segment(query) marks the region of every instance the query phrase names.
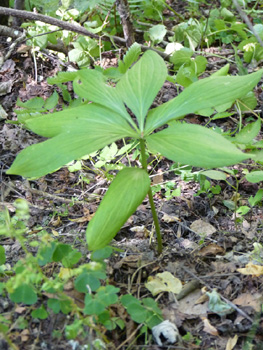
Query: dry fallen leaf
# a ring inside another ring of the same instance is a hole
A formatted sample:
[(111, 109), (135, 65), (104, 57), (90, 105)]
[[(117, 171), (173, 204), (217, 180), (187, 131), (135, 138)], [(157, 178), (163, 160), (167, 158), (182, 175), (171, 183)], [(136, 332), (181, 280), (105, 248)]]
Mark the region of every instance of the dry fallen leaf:
[(178, 294), (182, 289), (182, 284), (180, 280), (172, 275), (170, 272), (166, 271), (165, 272), (156, 274), (153, 278), (153, 276), (148, 277), (148, 281), (145, 285), (146, 287), (152, 294), (154, 296), (162, 292), (172, 292), (176, 294)]
[(161, 174), (156, 173), (158, 174), (155, 174), (152, 178), (152, 184), (155, 185), (160, 184), (158, 183), (163, 183), (164, 179), (163, 180), (163, 176), (162, 172)]
[(20, 333), (21, 341), (24, 342), (28, 341), (30, 333), (28, 329), (25, 329)]
[(190, 227), (191, 229), (192, 230), (198, 234), (203, 235), (209, 236), (216, 232), (216, 229), (210, 224), (206, 222), (201, 219), (200, 219), (193, 222)]
[(130, 255), (123, 258), (114, 265), (114, 269), (120, 269), (123, 265), (127, 267), (134, 268), (138, 268), (140, 264), (142, 261), (142, 255), (140, 254), (138, 255)]
[(263, 266), (259, 265), (255, 265), (251, 262), (247, 264), (245, 268), (240, 268), (236, 270), (242, 274), (247, 275), (253, 275), (258, 277), (262, 275), (263, 275)]
[(236, 334), (233, 338), (229, 338), (226, 346), (226, 350), (232, 350), (235, 346), (237, 342), (238, 338), (238, 337)]
[(166, 223), (179, 222), (181, 221), (178, 217), (164, 213), (164, 214), (161, 220)]
[(200, 289), (198, 289), (188, 295), (184, 298), (179, 301), (179, 305), (177, 309), (177, 311), (178, 311), (185, 315), (189, 317), (195, 317), (206, 316), (208, 311), (208, 301), (207, 301), (202, 304), (196, 304), (197, 300), (198, 301), (200, 302), (200, 298), (202, 294)]
[(204, 326), (203, 330), (207, 333), (213, 335), (213, 336), (217, 336), (219, 335), (217, 329), (213, 326), (211, 325), (209, 321), (206, 317), (202, 317), (202, 319)]
[(58, 216), (55, 218), (56, 217), (52, 218), (52, 221), (51, 219), (50, 223), (53, 227), (57, 227), (61, 225), (62, 221), (61, 222), (61, 218), (62, 217)]
[(95, 215), (93, 214), (90, 214), (74, 219), (69, 218), (70, 221), (78, 223), (82, 223), (89, 222), (92, 218)]
[(260, 312), (261, 310), (261, 306), (263, 303), (263, 298), (262, 293), (252, 293), (254, 294), (248, 293), (245, 293), (241, 294), (235, 299), (233, 301), (234, 304), (245, 307), (248, 306), (252, 307), (256, 312)]
[(15, 308), (15, 312), (19, 314), (23, 314), (26, 310), (26, 307), (19, 306)]
[(225, 252), (225, 250), (220, 246), (214, 243), (211, 243), (209, 244), (198, 251), (198, 255), (205, 256), (215, 256), (219, 254), (224, 254)]
[(138, 238), (149, 237), (151, 233), (144, 225), (140, 226), (135, 226), (130, 229), (130, 230), (136, 234), (135, 237)]

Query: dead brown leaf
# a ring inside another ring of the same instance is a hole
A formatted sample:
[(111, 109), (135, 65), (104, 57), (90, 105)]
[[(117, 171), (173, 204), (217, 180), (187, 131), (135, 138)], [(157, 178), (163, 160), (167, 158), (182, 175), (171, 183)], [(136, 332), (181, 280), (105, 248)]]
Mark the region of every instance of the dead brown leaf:
[(236, 334), (233, 338), (229, 338), (226, 346), (226, 350), (232, 350), (235, 346), (237, 342), (238, 338), (238, 337)]
[(123, 258), (114, 265), (114, 269), (119, 269), (124, 265), (128, 266), (129, 267), (135, 268), (139, 267), (139, 264), (142, 260), (142, 255), (130, 255), (128, 256)]
[(179, 222), (181, 221), (178, 217), (164, 213), (164, 214), (161, 220), (166, 223)]
[(252, 275), (258, 277), (262, 275), (263, 275), (263, 266), (259, 265), (255, 265), (251, 262), (247, 264), (245, 268), (241, 268), (237, 269), (237, 271), (244, 275)]
[(211, 224), (206, 222), (201, 219), (200, 219), (193, 222), (190, 227), (191, 229), (192, 230), (198, 234), (201, 235), (211, 236), (212, 234), (216, 232), (216, 230)]
[(155, 185), (160, 184), (158, 183), (163, 183), (164, 179), (163, 180), (163, 175), (162, 173), (158, 174), (159, 173), (155, 174), (152, 178), (152, 184)]
[(179, 311), (189, 317), (202, 317), (200, 316), (206, 317), (208, 309), (208, 301), (202, 304), (196, 304), (197, 300), (198, 301), (202, 294), (200, 289), (198, 289), (188, 295), (184, 298), (179, 301), (178, 311)]
[(24, 312), (28, 309), (26, 307), (18, 306), (15, 308), (15, 312), (19, 314), (25, 313)]
[(202, 319), (204, 326), (203, 330), (207, 333), (213, 335), (213, 336), (217, 336), (219, 335), (217, 329), (213, 326), (211, 325), (209, 321), (206, 317), (202, 317)]
[(223, 255), (225, 252), (225, 250), (220, 246), (214, 243), (211, 243), (206, 246), (202, 248), (198, 251), (198, 255), (205, 256), (215, 256), (221, 254)]
[(20, 333), (21, 341), (24, 342), (28, 341), (30, 333), (28, 329), (25, 329)]
[(234, 304), (239, 305), (245, 307), (245, 306), (249, 306), (253, 308), (256, 312), (260, 312), (261, 310), (261, 306), (263, 303), (263, 297), (261, 293), (244, 293), (242, 294), (241, 294), (234, 300), (233, 301)]

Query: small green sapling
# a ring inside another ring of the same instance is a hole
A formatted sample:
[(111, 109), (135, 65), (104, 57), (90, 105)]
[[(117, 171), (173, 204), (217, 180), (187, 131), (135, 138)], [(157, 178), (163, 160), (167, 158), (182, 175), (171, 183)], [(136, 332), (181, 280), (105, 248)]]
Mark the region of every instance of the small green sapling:
[[(82, 105), (54, 113), (26, 120), (25, 125), (34, 132), (49, 139), (38, 144), (30, 146), (20, 153), (7, 173), (21, 175), (27, 177), (39, 177), (56, 170), (74, 159), (78, 159), (122, 138), (128, 137), (139, 141), (141, 150), (142, 168), (126, 168), (120, 171), (112, 182), (97, 211), (88, 226), (86, 233), (88, 245), (91, 250), (97, 250), (107, 245), (148, 194), (156, 230), (159, 254), (162, 249), (161, 234), (150, 185), (150, 180), (147, 172), (146, 145), (151, 152), (160, 153), (171, 160), (185, 164), (206, 168), (212, 168), (232, 165), (254, 156), (241, 152), (233, 143), (217, 133), (204, 127), (175, 121), (189, 114), (231, 103), (247, 94), (259, 81), (262, 75), (262, 70), (246, 76), (227, 77), (215, 76), (200, 80), (190, 85), (179, 96), (153, 109), (149, 109), (167, 77), (166, 64), (160, 56), (152, 51), (147, 51), (132, 68), (126, 71), (114, 87), (107, 85), (102, 72), (84, 69), (71, 74), (75, 93), (86, 101)], [(136, 118), (136, 123), (127, 111), (126, 106), (132, 111)], [(168, 124), (167, 129), (155, 130)]]

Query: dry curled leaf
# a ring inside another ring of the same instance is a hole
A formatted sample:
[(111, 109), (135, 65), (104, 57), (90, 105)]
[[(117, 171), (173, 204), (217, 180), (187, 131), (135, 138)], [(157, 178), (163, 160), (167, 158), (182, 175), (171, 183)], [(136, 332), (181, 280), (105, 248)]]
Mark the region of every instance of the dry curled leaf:
[(203, 330), (207, 333), (213, 335), (213, 336), (217, 336), (219, 335), (217, 329), (213, 326), (211, 325), (209, 321), (206, 317), (202, 317), (202, 319), (204, 326)]

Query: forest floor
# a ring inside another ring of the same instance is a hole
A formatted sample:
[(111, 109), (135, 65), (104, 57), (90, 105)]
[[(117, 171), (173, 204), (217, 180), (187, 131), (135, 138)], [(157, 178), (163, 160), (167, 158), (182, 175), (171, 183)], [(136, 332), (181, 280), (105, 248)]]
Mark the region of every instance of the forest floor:
[[(233, 212), (222, 203), (238, 196), (239, 205), (247, 205), (249, 197), (257, 192), (259, 186), (248, 182), (244, 179), (239, 182), (238, 194), (229, 184), (235, 185), (235, 178), (229, 174), (228, 183), (221, 181), (211, 181), (211, 186), (221, 185), (220, 194), (199, 193), (200, 185), (193, 176), (199, 169), (187, 167), (179, 173), (171, 170), (173, 163), (165, 159), (153, 160), (150, 167), (153, 185), (161, 184), (162, 190), (153, 195), (161, 225), (164, 248), (163, 254), (158, 257), (150, 207), (147, 197), (111, 243), (123, 251), (112, 255), (108, 261), (108, 279), (124, 293), (128, 292), (141, 299), (150, 293), (144, 286), (148, 277), (168, 270), (185, 285), (193, 285), (188, 293), (175, 299), (173, 293), (163, 293), (157, 298), (164, 317), (175, 323), (183, 339), (180, 344), (166, 345), (161, 349), (251, 349), (258, 350), (263, 349), (263, 319), (262, 315), (263, 293), (263, 275), (257, 276), (242, 274), (237, 270), (256, 260), (255, 242), (263, 244), (263, 214), (261, 206), (254, 206), (246, 216), (236, 218)], [(16, 120), (14, 109), (17, 98), (26, 101), (37, 96), (47, 98), (56, 90), (61, 95), (59, 88), (49, 85), (45, 80), (64, 69), (54, 54), (46, 54), (37, 56), (38, 81), (33, 80), (35, 74), (31, 54), (15, 54), (6, 61), (0, 70), (0, 82), (9, 82), (11, 88), (0, 97), (0, 103), (8, 114), (7, 119), (0, 120), (1, 204), (6, 206), (12, 215), (14, 211), (13, 201), (18, 198), (26, 198), (30, 207), (30, 216), (27, 235), (33, 238), (41, 227), (61, 241), (85, 251), (85, 229), (110, 183), (109, 179), (93, 165), (97, 158), (84, 161), (85, 166), (79, 171), (71, 172), (65, 167), (40, 179), (28, 180), (19, 176), (8, 176), (4, 173), (10, 166), (19, 151), (41, 140), (38, 136), (18, 125), (10, 124), (6, 121)], [(68, 318), (64, 314), (57, 314), (51, 319), (31, 321), (22, 332), (17, 325), (12, 328), (12, 340), (20, 350), (35, 349), (73, 349), (73, 345), (64, 337), (56, 339), (51, 335), (54, 330), (62, 333)], [(235, 305), (231, 313), (221, 317), (208, 308), (208, 298), (206, 293), (215, 289), (223, 297)], [(217, 53), (230, 59), (234, 54), (230, 46), (207, 48), (208, 68), (215, 72), (227, 62), (223, 59), (211, 55)], [(1, 238), (0, 243), (5, 247), (7, 259), (6, 264), (12, 266), (23, 257), (23, 250), (15, 239)], [(0, 298), (0, 314), (10, 314), (14, 323), (19, 316), (23, 315), (24, 309), (15, 305), (6, 296)], [(154, 102), (155, 107), (177, 96), (177, 89), (172, 83), (166, 82)], [(115, 330), (109, 336), (116, 348), (135, 330), (132, 320), (126, 327), (126, 335)], [(225, 130), (234, 129), (239, 120), (235, 114), (230, 118), (213, 121), (209, 126), (218, 126)], [(152, 339), (148, 345), (144, 345), (144, 339), (130, 337), (130, 349), (160, 349)], [(192, 115), (187, 117), (187, 122), (204, 125), (210, 122), (208, 118)], [(232, 167), (237, 170), (237, 180), (242, 179), (242, 169), (249, 167), (249, 163)], [(103, 61), (107, 67), (116, 65), (117, 60), (114, 56)], [(259, 109), (262, 104), (262, 91), (259, 86), (256, 90)], [(136, 159), (124, 157), (122, 161), (124, 165), (130, 161), (136, 165)], [(180, 196), (169, 196), (175, 188), (180, 188)], [(234, 63), (230, 69), (230, 74), (236, 74), (236, 67)], [(1, 40), (1, 50), (7, 50), (6, 42)], [(127, 349), (129, 344), (124, 344), (122, 349)], [(185, 340), (185, 334), (192, 335)], [(83, 338), (79, 344), (86, 343)], [(69, 83), (68, 90), (73, 91)]]

